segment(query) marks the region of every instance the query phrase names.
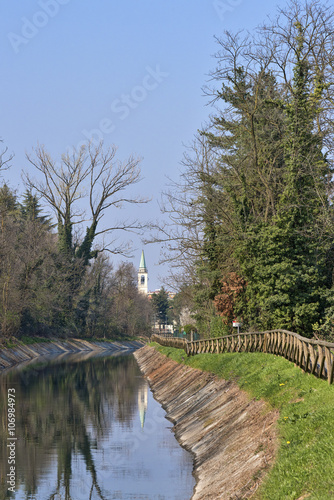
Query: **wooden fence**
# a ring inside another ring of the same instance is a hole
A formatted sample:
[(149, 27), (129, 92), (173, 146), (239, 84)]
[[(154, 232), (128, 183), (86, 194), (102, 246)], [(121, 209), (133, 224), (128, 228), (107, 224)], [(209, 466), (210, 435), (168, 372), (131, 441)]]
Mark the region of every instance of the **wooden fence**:
[(168, 347), (173, 347), (181, 349), (183, 349), (187, 352), (186, 348), (187, 344), (187, 343), (186, 339), (176, 338), (172, 336), (162, 336), (155, 334), (154, 333), (151, 337), (151, 341), (159, 343), (161, 345)]
[(199, 340), (190, 342), (182, 339), (170, 338), (162, 338), (157, 335), (152, 336), (152, 340), (166, 346), (174, 347), (184, 349), (188, 356), (203, 353), (244, 352), (260, 352), (269, 353), (281, 356), (291, 361), (301, 368), (306, 372), (310, 373), (320, 378), (327, 379), (330, 385), (333, 381), (334, 355), (334, 343), (304, 338), (296, 333), (285, 330), (274, 330), (270, 331), (246, 333), (236, 334), (222, 337)]

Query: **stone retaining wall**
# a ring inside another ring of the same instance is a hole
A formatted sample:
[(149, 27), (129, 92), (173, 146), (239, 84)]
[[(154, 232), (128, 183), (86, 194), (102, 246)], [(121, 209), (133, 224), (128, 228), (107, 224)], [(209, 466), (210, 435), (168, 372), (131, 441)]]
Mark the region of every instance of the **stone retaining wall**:
[(41, 356), (55, 355), (58, 354), (82, 352), (89, 352), (98, 351), (96, 352), (109, 351), (112, 353), (119, 352), (126, 352), (130, 350), (134, 350), (142, 347), (143, 343), (139, 341), (118, 342), (88, 341), (77, 339), (72, 339), (70, 340), (56, 340), (58, 341), (36, 343), (28, 345), (19, 345), (13, 348), (5, 348), (0, 350), (0, 371), (7, 369), (18, 364), (19, 363), (28, 361)]
[(197, 483), (192, 500), (233, 499), (249, 498), (254, 494), (273, 461), (277, 447), (276, 430), (277, 411), (269, 411), (263, 401), (250, 400), (249, 396), (238, 388), (234, 382), (222, 380), (212, 374), (200, 371), (178, 363), (160, 354), (152, 347), (146, 346), (134, 353), (142, 371), (147, 377), (155, 397), (165, 409), (168, 417), (174, 424), (174, 432), (181, 445), (194, 454), (194, 472)]

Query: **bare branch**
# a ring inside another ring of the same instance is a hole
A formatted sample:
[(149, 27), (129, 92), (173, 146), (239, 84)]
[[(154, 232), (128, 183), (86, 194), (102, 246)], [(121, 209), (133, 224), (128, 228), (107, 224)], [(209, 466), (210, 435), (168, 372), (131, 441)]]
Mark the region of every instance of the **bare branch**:
[[(0, 170), (7, 170), (11, 167), (10, 163), (14, 156), (14, 154), (11, 154), (7, 156), (8, 151), (8, 147), (6, 147), (1, 151), (0, 152)], [(1, 139), (0, 142), (3, 142)]]
[[(114, 147), (104, 150), (102, 142), (97, 146), (89, 144), (87, 148), (82, 147), (78, 153), (66, 154), (62, 156), (60, 162), (54, 162), (43, 146), (38, 146), (34, 151), (34, 156), (27, 155), (28, 160), (42, 176), (42, 180), (35, 180), (28, 173), (24, 173), (24, 179), (29, 189), (35, 190), (44, 201), (55, 211), (58, 220), (59, 238), (67, 238), (63, 242), (68, 252), (74, 252), (88, 263), (93, 242), (96, 236), (110, 234), (116, 230), (129, 231), (141, 231), (146, 225), (137, 220), (108, 225), (106, 228), (97, 228), (103, 217), (112, 207), (119, 208), (125, 204), (144, 203), (150, 200), (135, 196), (127, 196), (125, 193), (128, 188), (140, 180), (139, 160), (131, 156), (126, 162), (122, 163), (115, 158), (117, 149)], [(79, 238), (76, 234), (76, 245), (73, 244), (73, 225), (83, 222), (88, 220), (88, 225), (85, 236), (79, 245)], [(78, 203), (88, 197), (90, 212), (90, 216), (85, 218), (85, 212)], [(121, 252), (116, 249), (116, 254)]]

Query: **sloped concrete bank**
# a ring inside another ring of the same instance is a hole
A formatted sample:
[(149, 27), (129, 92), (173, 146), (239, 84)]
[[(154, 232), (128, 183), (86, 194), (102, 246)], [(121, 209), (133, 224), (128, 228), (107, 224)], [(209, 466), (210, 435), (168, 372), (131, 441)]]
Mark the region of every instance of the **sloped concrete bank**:
[(233, 382), (220, 379), (214, 375), (181, 365), (157, 352), (153, 347), (145, 346), (134, 353), (142, 372), (147, 377), (155, 397), (165, 409), (168, 417), (174, 424), (173, 430), (180, 444), (194, 455), (194, 473), (196, 480), (196, 488), (191, 500), (236, 499), (249, 498), (254, 494), (273, 461), (277, 447), (276, 428), (275, 424), (278, 417), (278, 412), (268, 410), (264, 402), (252, 400)]
[(41, 356), (45, 356), (69, 353), (88, 352), (98, 351), (96, 352), (109, 351), (112, 353), (121, 352), (126, 352), (130, 350), (134, 350), (142, 347), (143, 343), (138, 341), (119, 342), (87, 341), (79, 339), (72, 339), (65, 341), (61, 340), (49, 342), (44, 342), (27, 345), (19, 345), (13, 348), (5, 348), (0, 350), (0, 372), (4, 370), (12, 367), (20, 363), (29, 361)]

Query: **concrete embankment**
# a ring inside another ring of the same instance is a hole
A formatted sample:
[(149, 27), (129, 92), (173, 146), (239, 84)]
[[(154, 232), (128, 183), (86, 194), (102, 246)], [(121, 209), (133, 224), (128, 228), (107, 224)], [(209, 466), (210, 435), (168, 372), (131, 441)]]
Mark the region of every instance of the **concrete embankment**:
[(233, 382), (220, 379), (214, 375), (179, 364), (157, 352), (153, 347), (145, 346), (134, 353), (142, 372), (148, 379), (154, 395), (167, 412), (167, 416), (174, 424), (174, 431), (179, 443), (194, 455), (194, 474), (197, 482), (192, 500), (234, 499), (249, 498), (254, 494), (273, 461), (277, 446), (276, 429), (277, 412), (268, 410), (264, 402), (252, 400)]
[(44, 342), (27, 345), (19, 345), (12, 348), (5, 348), (0, 350), (0, 371), (10, 368), (20, 363), (29, 361), (42, 356), (46, 356), (59, 355), (69, 353), (110, 351), (111, 353), (124, 352), (142, 347), (143, 343), (138, 341), (119, 342), (87, 341), (79, 339), (72, 339), (70, 340), (57, 340), (50, 342)]

